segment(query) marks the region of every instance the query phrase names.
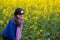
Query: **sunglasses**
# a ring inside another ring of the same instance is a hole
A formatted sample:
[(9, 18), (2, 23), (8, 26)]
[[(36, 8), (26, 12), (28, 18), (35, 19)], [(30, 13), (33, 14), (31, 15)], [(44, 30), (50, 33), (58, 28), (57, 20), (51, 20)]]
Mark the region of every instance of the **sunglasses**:
[(24, 13), (20, 13), (19, 15), (24, 15)]

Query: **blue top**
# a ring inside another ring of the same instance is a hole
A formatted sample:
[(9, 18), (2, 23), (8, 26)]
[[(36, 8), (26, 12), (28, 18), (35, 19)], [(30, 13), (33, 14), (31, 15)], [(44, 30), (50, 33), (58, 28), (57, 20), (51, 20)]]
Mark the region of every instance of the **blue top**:
[(16, 31), (17, 27), (14, 23), (14, 19), (13, 19), (11, 20), (10, 20), (6, 28), (3, 32), (2, 34), (3, 36), (8, 38), (12, 40), (16, 40)]

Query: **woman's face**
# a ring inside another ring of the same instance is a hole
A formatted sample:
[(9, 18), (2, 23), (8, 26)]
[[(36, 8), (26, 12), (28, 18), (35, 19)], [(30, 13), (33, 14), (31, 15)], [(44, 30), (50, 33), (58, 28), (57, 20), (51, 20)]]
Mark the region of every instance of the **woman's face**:
[(23, 19), (24, 17), (24, 15), (19, 15), (19, 14), (16, 16), (20, 19)]
[(24, 12), (22, 10), (20, 15), (19, 13), (17, 16), (19, 19), (23, 19), (24, 17)]

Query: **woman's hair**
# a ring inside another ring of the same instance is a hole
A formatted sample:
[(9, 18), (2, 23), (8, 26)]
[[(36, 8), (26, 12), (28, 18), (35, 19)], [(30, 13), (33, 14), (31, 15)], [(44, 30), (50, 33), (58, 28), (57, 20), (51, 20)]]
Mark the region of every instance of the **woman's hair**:
[[(14, 20), (16, 25), (19, 26), (20, 26), (20, 22), (18, 20), (17, 16), (18, 14), (21, 15), (21, 11), (25, 11), (21, 8), (17, 8), (14, 13)], [(24, 14), (24, 13), (23, 12), (23, 14)]]
[(17, 8), (14, 13), (15, 18), (18, 14), (21, 14), (21, 11), (25, 11), (21, 8)]

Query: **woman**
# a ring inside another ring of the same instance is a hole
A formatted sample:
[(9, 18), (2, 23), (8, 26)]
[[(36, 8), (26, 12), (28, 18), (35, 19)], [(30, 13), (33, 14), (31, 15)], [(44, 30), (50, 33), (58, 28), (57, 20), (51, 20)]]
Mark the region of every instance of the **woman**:
[(22, 29), (23, 23), (24, 13), (23, 9), (19, 8), (18, 7), (15, 11), (14, 16), (9, 22), (7, 26), (3, 32), (2, 35), (3, 40), (21, 40), (22, 33)]

